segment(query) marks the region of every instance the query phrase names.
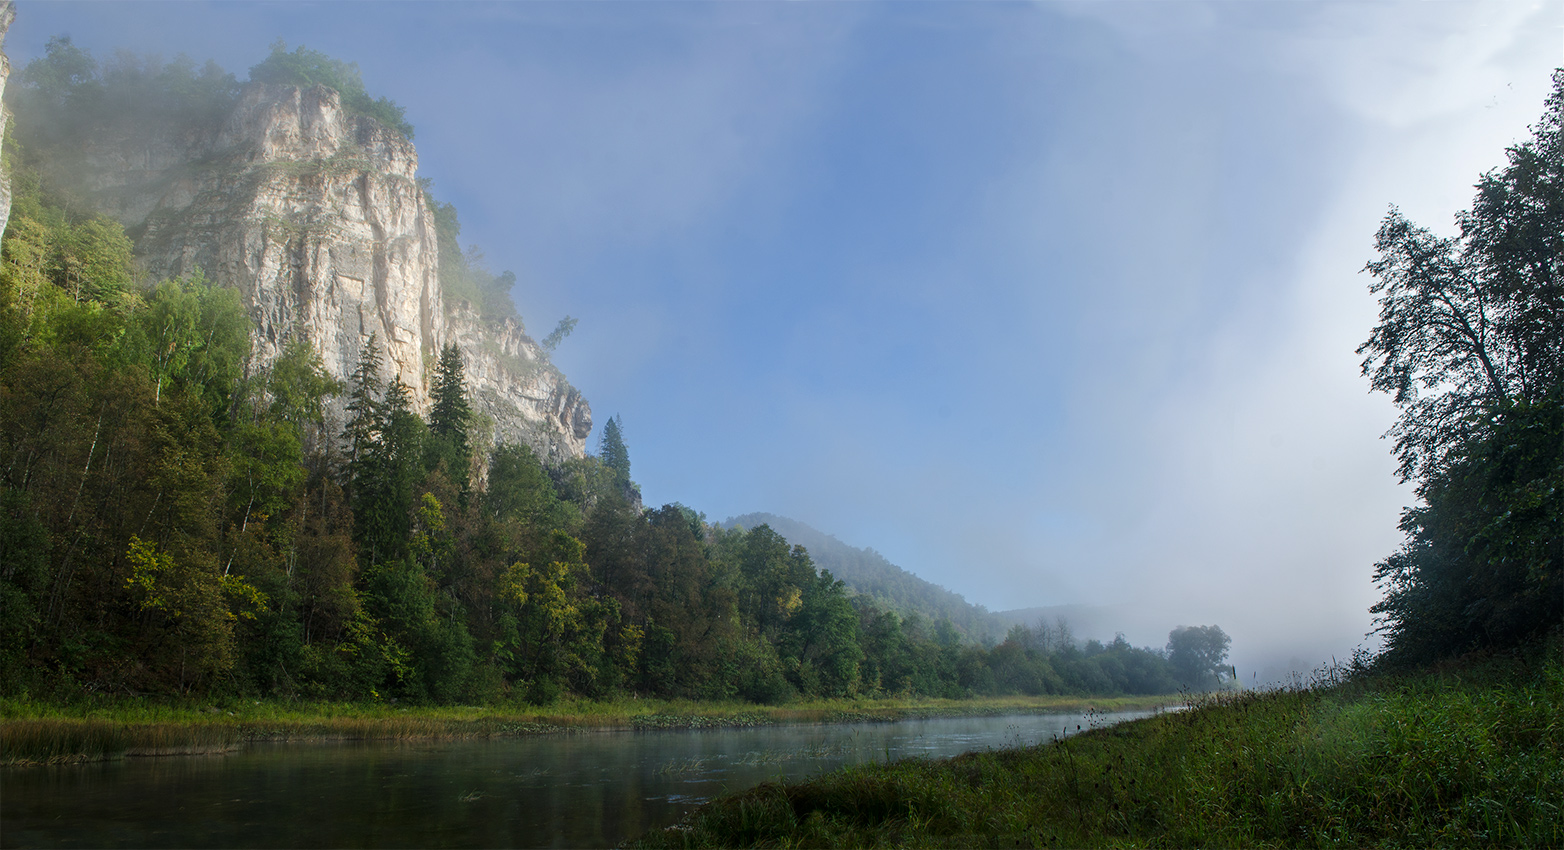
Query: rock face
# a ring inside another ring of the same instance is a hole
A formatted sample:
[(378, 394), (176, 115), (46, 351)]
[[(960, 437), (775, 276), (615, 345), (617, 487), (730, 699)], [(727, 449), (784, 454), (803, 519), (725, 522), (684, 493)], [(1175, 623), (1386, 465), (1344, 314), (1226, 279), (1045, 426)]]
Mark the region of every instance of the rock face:
[(346, 112), (335, 89), (251, 83), (222, 125), (173, 136), (94, 142), (89, 152), (88, 188), (106, 213), (117, 216), (133, 236), (151, 275), (164, 278), (201, 272), (218, 284), (238, 288), (252, 315), (255, 366), (264, 369), (295, 335), (309, 339), (337, 379), (351, 375), (371, 334), (384, 353), (382, 377), (400, 376), (420, 410), (426, 412), (433, 370), (442, 346), (455, 341), (464, 355), (473, 410), (492, 420), (492, 435), (499, 440), (528, 443), (546, 460), (581, 457), (591, 425), (590, 407), (516, 322), (483, 322), (463, 304), (449, 309), (440, 289), (438, 243), (433, 219), (416, 176), (418, 157), (411, 140), (375, 120)]
[[(9, 61), (3, 50), (5, 37), (15, 17), (15, 9), (12, 0), (0, 0), (0, 96), (3, 96), (5, 85), (10, 73)], [(0, 158), (0, 235), (3, 235), (8, 219), (12, 199), (9, 176), (5, 163)], [(0, 106), (0, 137), (4, 134), (9, 118), (7, 111)]]
[(469, 309), (457, 309), (446, 316), (446, 334), (464, 353), (468, 383), (472, 390), (472, 407), (491, 418), (494, 424), (493, 440), (500, 443), (524, 443), (533, 447), (544, 459), (557, 460), (581, 456), (592, 425), (590, 408), (579, 392), (550, 364), (539, 345), (524, 333), (521, 323), (514, 319), (486, 323)]

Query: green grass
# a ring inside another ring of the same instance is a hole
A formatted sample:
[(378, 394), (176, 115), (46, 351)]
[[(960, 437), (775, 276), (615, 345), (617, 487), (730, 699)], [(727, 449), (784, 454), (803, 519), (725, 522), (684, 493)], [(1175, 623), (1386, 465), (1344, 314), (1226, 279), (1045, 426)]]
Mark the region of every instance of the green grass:
[(1036, 747), (971, 754), (943, 761), (915, 760), (856, 766), (796, 785), (771, 783), (714, 801), (678, 826), (642, 837), (642, 847), (788, 847), (1245, 846), (1564, 846), (1564, 655), (1556, 644), (1532, 657), (1491, 658), (1444, 670), (1396, 676), (1381, 675), (1306, 689), (1202, 698), (1187, 710), (1095, 731)]
[(592, 730), (678, 729), (893, 720), (940, 716), (988, 716), (1088, 709), (1113, 710), (1149, 707), (1167, 702), (1168, 698), (1019, 697), (975, 700), (817, 700), (774, 706), (733, 703), (624, 699), (612, 701), (565, 700), (548, 706), (485, 706), (403, 707), (381, 703), (306, 703), (245, 700), (210, 702), (175, 699), (99, 698), (66, 705), (22, 699), (0, 699), (0, 766), (114, 759), (128, 756), (223, 752), (253, 741), (349, 739), (432, 739), (479, 738)]

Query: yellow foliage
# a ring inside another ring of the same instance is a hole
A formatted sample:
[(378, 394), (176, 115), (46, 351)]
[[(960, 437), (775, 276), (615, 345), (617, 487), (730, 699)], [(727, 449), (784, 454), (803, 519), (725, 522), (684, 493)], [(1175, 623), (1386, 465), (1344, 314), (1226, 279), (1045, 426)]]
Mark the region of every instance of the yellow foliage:
[[(269, 599), (266, 594), (244, 580), (244, 576), (236, 575), (222, 575), (221, 580), (221, 586), (226, 595), (237, 603), (248, 603), (252, 608), (263, 609), (267, 606)], [(240, 610), (236, 613), (232, 610), (227, 613), (230, 620), (240, 617), (253, 620), (255, 616), (251, 610)]]
[(620, 648), (618, 661), (624, 669), (633, 670), (638, 659), (644, 638), (644, 631), (642, 627), (631, 624), (626, 624), (620, 628)]
[(499, 594), (502, 598), (510, 601), (519, 606), (527, 603), (529, 596), (526, 587), (532, 576), (532, 571), (528, 563), (516, 562), (507, 567), (500, 581)]
[(793, 586), (788, 586), (780, 593), (776, 600), (779, 611), (788, 616), (794, 614), (802, 605), (800, 588)]
[[(127, 588), (139, 591), (141, 611), (164, 610), (167, 605), (159, 580), (160, 576), (170, 571), (173, 566), (173, 556), (158, 551), (155, 544), (145, 541), (133, 534), (127, 555), (132, 567), (132, 575), (124, 582)], [(181, 612), (175, 611), (172, 616), (178, 617)]]
[(442, 505), (432, 493), (424, 493), (421, 498), (411, 544), (413, 551), (420, 561), (427, 562), (441, 542), (445, 532), (446, 524)]

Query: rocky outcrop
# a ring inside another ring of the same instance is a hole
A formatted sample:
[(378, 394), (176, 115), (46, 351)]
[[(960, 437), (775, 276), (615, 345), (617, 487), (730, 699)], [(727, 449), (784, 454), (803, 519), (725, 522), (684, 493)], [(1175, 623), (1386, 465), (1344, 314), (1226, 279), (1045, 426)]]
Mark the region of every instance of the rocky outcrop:
[(581, 456), (592, 425), (590, 409), (585, 400), (549, 362), (541, 347), (526, 334), (520, 322), (513, 318), (486, 322), (469, 309), (460, 309), (447, 316), (447, 335), (463, 351), (469, 385), (474, 389), (471, 401), (474, 410), (494, 424), (492, 439), (497, 442), (529, 444), (545, 460), (556, 461)]
[[(15, 17), (15, 9), (12, 0), (0, 0), (0, 96), (3, 96), (5, 86), (10, 74), (10, 63), (3, 49), (5, 37)], [(2, 236), (8, 221), (12, 198), (8, 169), (2, 155), (0, 155), (0, 236)], [(10, 116), (3, 106), (0, 106), (0, 136), (4, 135)]]
[(120, 215), (128, 218), (150, 203), (136, 242), (152, 274), (161, 277), (203, 272), (220, 284), (239, 288), (254, 319), (253, 349), (260, 364), (274, 359), (292, 335), (309, 337), (336, 377), (350, 375), (369, 336), (376, 335), (387, 357), (389, 371), (401, 377), (415, 399), (427, 399), (427, 376), (444, 335), (435, 230), (416, 179), (417, 156), (410, 141), (376, 122), (345, 114), (335, 89), (250, 85), (213, 141), (207, 157), (189, 157), (172, 168), (162, 193), (125, 193)]
[(449, 316), (439, 283), (438, 243), (434, 222), (417, 178), (418, 155), (410, 139), (376, 121), (345, 110), (335, 89), (249, 84), (222, 125), (148, 137), (95, 140), (88, 150), (88, 189), (105, 211), (119, 218), (133, 236), (150, 273), (160, 278), (200, 273), (241, 292), (253, 318), (255, 365), (265, 367), (294, 335), (308, 338), (322, 355), (328, 371), (341, 380), (351, 375), (371, 334), (385, 353), (383, 376), (399, 375), (420, 410), (427, 410), (429, 385), (441, 346), (454, 340), (464, 353), (474, 410), (490, 418), (495, 439), (525, 442), (555, 461), (582, 455), (591, 423), (590, 407), (516, 322), (485, 322), (466, 309)]

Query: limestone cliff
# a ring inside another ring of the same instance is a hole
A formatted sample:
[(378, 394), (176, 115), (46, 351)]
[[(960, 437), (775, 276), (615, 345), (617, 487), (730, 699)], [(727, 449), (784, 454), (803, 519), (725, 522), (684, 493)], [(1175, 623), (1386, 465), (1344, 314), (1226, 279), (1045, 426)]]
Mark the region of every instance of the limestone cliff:
[[(590, 409), (583, 397), (549, 362), (539, 345), (526, 334), (517, 319), (485, 322), (469, 309), (458, 309), (447, 315), (446, 330), (448, 337), (463, 351), (474, 409), (483, 412), (494, 421), (494, 441), (506, 443), (525, 443), (538, 449), (540, 455), (557, 459), (581, 455), (592, 423)], [(555, 435), (570, 435), (575, 442), (567, 446)]]
[[(15, 17), (15, 9), (12, 0), (0, 0), (0, 96), (3, 96), (5, 86), (10, 74), (9, 60), (3, 50), (5, 37)], [(6, 163), (0, 158), (0, 235), (3, 235), (9, 216), (12, 198)], [(0, 106), (0, 136), (4, 135), (9, 116), (4, 108)]]
[(463, 305), (447, 305), (440, 289), (438, 243), (433, 219), (416, 176), (418, 155), (410, 139), (374, 120), (345, 111), (336, 90), (253, 83), (245, 87), (227, 119), (210, 127), (144, 137), (94, 140), (88, 151), (87, 189), (98, 204), (128, 227), (151, 274), (162, 278), (201, 271), (220, 285), (237, 287), (251, 311), (257, 368), (271, 362), (295, 333), (311, 340), (334, 377), (350, 376), (369, 337), (375, 334), (386, 356), (384, 376), (399, 375), (421, 410), (427, 410), (429, 384), (440, 348), (449, 341), (463, 350), (474, 411), (491, 420), (495, 438), (528, 443), (543, 457), (558, 460), (582, 455), (591, 424), (590, 407), (515, 321), (484, 322)]

